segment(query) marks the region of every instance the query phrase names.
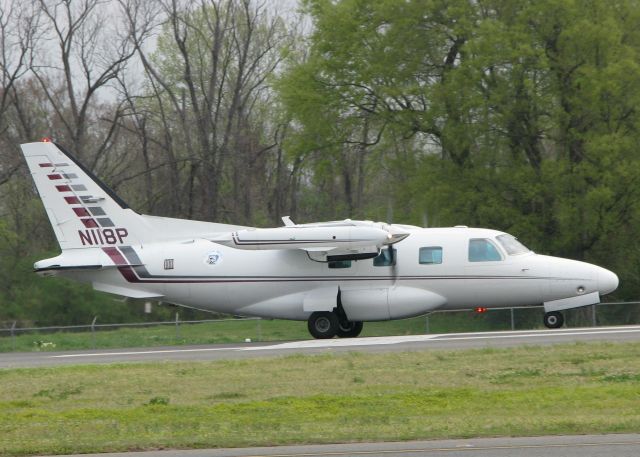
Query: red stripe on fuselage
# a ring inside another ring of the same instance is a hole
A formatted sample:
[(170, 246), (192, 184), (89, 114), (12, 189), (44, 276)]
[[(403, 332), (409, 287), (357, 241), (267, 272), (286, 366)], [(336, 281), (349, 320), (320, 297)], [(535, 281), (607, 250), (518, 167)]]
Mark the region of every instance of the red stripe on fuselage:
[(118, 267), (118, 269), (126, 280), (131, 283), (137, 283), (141, 282), (140, 280), (135, 274), (130, 266), (120, 266), (122, 267)]

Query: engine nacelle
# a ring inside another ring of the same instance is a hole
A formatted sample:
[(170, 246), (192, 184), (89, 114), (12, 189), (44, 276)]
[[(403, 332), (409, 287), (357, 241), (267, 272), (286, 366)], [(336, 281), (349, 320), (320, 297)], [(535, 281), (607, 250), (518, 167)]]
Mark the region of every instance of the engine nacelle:
[(400, 286), (400, 287), (341, 290), (341, 303), (349, 321), (376, 321), (414, 317), (430, 312), (446, 304), (445, 298), (433, 292), (412, 287)]

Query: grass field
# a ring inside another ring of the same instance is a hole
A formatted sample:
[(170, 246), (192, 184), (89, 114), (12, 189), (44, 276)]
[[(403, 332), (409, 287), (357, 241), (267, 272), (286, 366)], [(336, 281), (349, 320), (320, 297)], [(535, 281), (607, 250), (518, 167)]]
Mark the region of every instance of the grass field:
[(637, 432), (640, 428), (640, 343), (585, 343), (559, 346), (377, 354), (349, 353), (219, 362), (143, 364), (0, 370), (0, 455), (17, 455), (113, 451), (164, 448), (191, 448), (339, 442), (370, 440), (399, 440), (481, 436)]

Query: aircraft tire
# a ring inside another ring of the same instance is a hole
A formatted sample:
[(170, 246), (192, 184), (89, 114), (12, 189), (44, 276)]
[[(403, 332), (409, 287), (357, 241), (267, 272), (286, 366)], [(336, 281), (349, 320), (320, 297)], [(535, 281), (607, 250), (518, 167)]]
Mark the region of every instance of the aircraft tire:
[(554, 329), (562, 327), (564, 323), (564, 317), (562, 313), (557, 311), (545, 313), (543, 320), (544, 324), (547, 328)]
[(359, 336), (363, 328), (363, 322), (359, 321), (348, 321), (344, 323), (340, 323), (337, 332), (337, 336), (340, 338), (353, 338)]
[(317, 339), (328, 339), (332, 338), (337, 334), (339, 327), (339, 321), (337, 315), (332, 312), (322, 311), (324, 312), (313, 312), (308, 320), (308, 330), (313, 337)]

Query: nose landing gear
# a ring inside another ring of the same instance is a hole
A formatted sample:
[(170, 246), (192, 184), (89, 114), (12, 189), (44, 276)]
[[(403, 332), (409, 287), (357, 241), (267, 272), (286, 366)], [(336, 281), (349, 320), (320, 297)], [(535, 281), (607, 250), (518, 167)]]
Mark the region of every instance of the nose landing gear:
[(558, 311), (546, 312), (543, 319), (544, 324), (547, 328), (554, 329), (562, 327), (564, 323), (564, 317), (561, 312)]

